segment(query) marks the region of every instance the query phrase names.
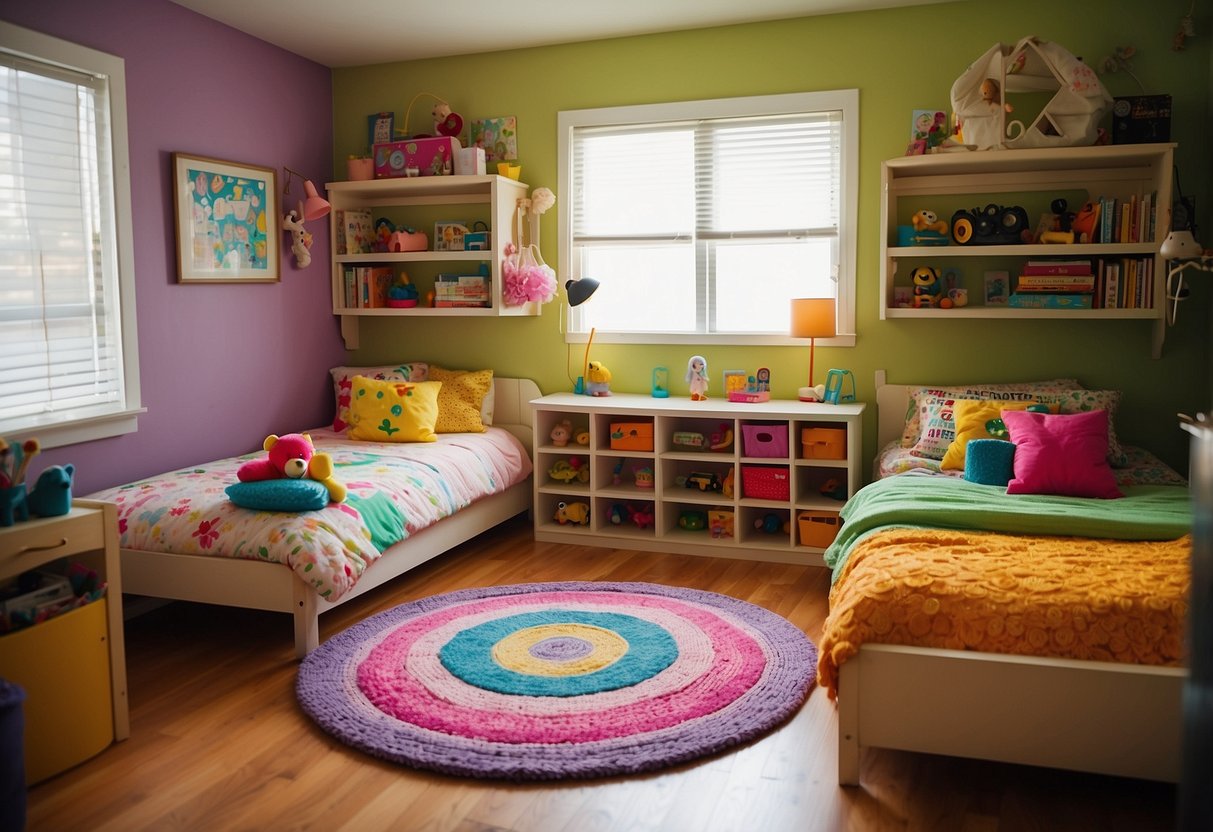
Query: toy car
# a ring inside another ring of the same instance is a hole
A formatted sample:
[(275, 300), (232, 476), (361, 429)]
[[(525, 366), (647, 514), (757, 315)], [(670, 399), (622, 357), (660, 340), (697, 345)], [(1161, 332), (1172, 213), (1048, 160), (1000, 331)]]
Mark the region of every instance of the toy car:
[(689, 488), (693, 487), (697, 487), (701, 492), (712, 491), (718, 492), (722, 490), (722, 483), (720, 478), (717, 474), (708, 472), (694, 472), (685, 477), (685, 486)]

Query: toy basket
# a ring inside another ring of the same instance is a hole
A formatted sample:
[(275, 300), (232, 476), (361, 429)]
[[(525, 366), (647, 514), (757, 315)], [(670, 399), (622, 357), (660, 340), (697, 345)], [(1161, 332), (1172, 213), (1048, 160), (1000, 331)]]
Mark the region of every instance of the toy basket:
[(741, 466), (741, 484), (743, 497), (776, 501), (787, 501), (790, 497), (790, 481), (788, 468), (779, 467), (758, 466)]
[(788, 438), (787, 425), (782, 423), (777, 425), (757, 424), (743, 424), (741, 428), (743, 436), (743, 447), (745, 456), (767, 458), (786, 458), (788, 454)]

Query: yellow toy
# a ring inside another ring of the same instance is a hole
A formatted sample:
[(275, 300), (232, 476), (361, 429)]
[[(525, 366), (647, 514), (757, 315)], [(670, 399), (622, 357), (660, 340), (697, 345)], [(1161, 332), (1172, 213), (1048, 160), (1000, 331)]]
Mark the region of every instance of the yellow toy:
[(914, 229), (919, 231), (928, 230), (936, 232), (943, 235), (948, 235), (949, 230), (947, 222), (939, 219), (937, 215), (932, 211), (923, 209), (916, 212), (911, 218), (911, 223)]
[(940, 275), (937, 268), (929, 266), (918, 266), (913, 269), (910, 274), (913, 290), (913, 308), (931, 308), (937, 304), (941, 292)]
[(587, 392), (592, 396), (610, 396), (609, 384), (612, 376), (609, 370), (599, 361), (589, 361), (586, 373), (586, 384)]

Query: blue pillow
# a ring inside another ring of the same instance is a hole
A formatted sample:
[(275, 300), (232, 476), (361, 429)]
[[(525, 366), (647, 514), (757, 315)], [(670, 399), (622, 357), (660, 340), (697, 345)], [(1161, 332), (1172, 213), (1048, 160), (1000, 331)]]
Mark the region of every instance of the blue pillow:
[(237, 505), (248, 509), (272, 511), (295, 512), (323, 509), (329, 503), (329, 492), (322, 483), (308, 479), (277, 479), (251, 482), (241, 482), (228, 486), (225, 491), (230, 500)]
[(1014, 475), (1014, 464), (1015, 444), (1001, 439), (973, 439), (968, 442), (965, 448), (965, 456), (964, 479), (975, 483), (1005, 487)]

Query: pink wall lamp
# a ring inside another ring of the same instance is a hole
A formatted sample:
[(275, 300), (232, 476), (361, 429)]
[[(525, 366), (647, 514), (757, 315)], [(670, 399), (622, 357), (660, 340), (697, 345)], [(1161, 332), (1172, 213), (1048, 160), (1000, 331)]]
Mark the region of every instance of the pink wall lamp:
[(295, 257), (297, 268), (305, 268), (311, 264), (310, 248), (312, 244), (312, 235), (304, 228), (304, 221), (320, 219), (329, 214), (331, 207), (328, 201), (320, 197), (313, 182), (304, 178), (302, 174), (288, 167), (283, 167), (287, 175), (282, 200), (286, 204), (289, 193), (292, 175), (303, 181), (304, 199), (297, 203), (297, 207), (287, 212), (282, 221), (283, 230), (292, 235), (292, 251)]

